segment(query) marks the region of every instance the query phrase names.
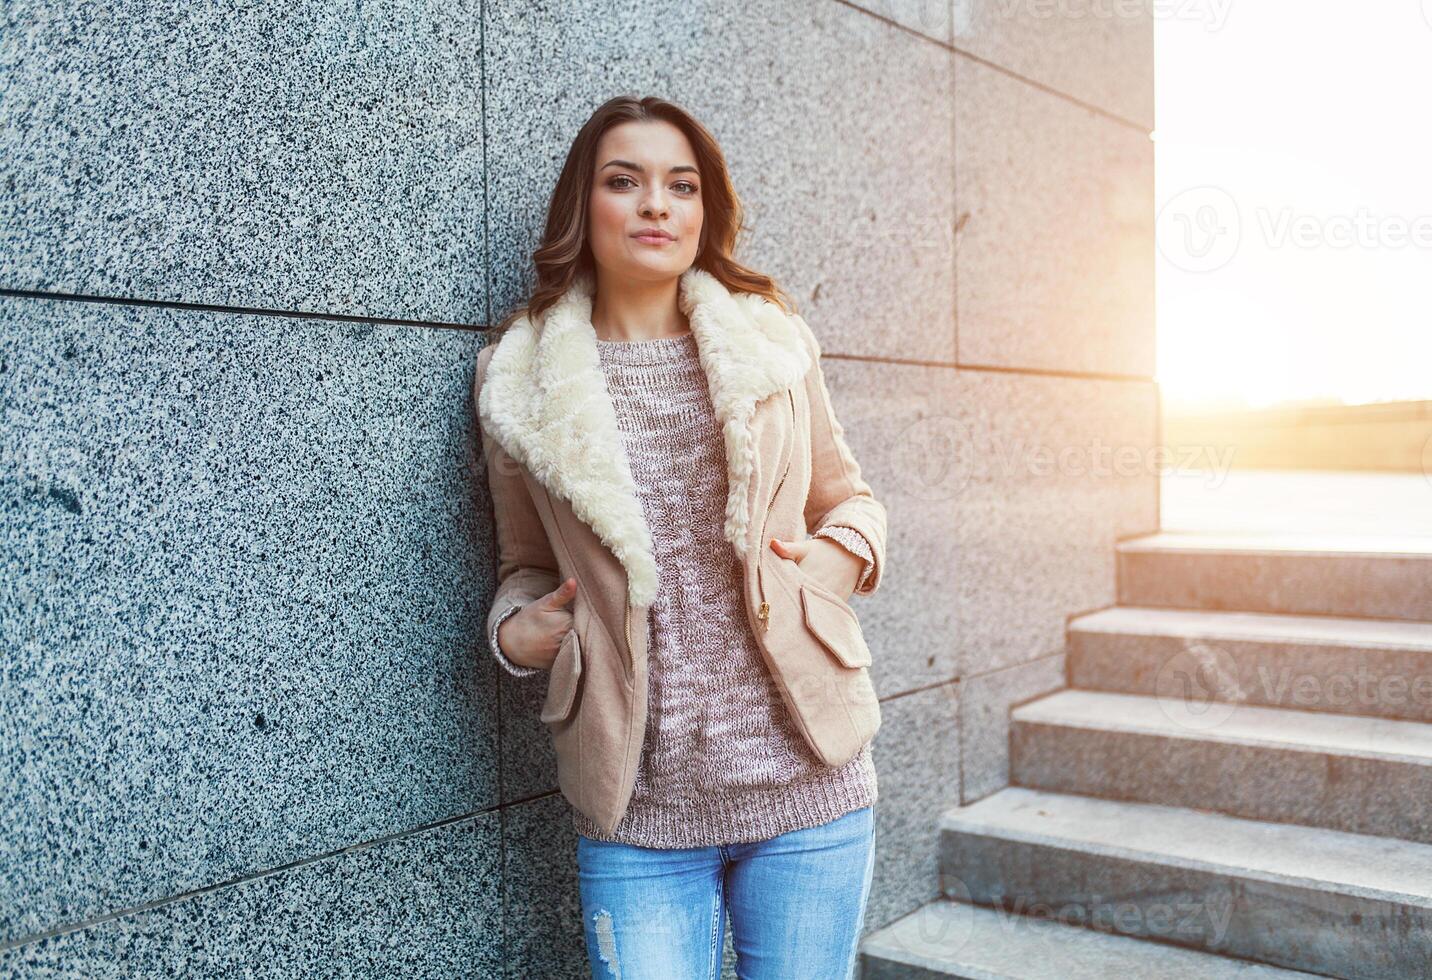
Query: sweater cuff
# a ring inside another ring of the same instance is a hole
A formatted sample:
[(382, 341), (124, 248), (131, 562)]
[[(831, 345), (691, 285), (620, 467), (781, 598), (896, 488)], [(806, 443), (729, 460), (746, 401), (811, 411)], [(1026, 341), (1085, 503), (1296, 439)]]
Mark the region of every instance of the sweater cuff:
[(493, 619), (489, 637), (491, 650), (495, 657), (501, 665), (509, 674), (519, 677), (525, 677), (542, 672), (541, 668), (518, 665), (510, 660), (503, 654), (498, 641), (498, 634), (501, 624), (508, 618), (522, 609), (522, 605), (518, 604), (512, 606)]
[(865, 585), (874, 569), (873, 553), (866, 538), (859, 532), (852, 528), (842, 525), (826, 525), (813, 536), (830, 538), (864, 560), (865, 564), (856, 587), (857, 591)]

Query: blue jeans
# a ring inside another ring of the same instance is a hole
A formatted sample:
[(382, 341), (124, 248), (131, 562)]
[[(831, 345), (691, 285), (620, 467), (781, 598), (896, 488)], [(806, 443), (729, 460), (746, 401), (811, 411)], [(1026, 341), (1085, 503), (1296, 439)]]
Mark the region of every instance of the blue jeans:
[(846, 980), (852, 975), (872, 877), (874, 854), (874, 808), (871, 804), (819, 826), (784, 833), (763, 841), (667, 850), (596, 840), (577, 834), (578, 877), (588, 955), (595, 980), (716, 980), (720, 975), (728, 908), (740, 980)]

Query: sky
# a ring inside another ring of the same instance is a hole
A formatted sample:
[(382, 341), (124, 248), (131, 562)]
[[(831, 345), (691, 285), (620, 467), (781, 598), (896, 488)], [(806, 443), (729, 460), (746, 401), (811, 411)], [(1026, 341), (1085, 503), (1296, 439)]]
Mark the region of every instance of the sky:
[(1157, 379), (1172, 410), (1270, 405), (1323, 399), (1351, 404), (1432, 397), (1432, 0), (1155, 0), (1155, 148)]

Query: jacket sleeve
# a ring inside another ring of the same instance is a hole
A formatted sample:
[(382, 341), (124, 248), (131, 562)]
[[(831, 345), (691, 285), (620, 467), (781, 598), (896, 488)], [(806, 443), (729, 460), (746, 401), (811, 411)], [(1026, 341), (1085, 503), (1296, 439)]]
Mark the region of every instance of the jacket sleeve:
[(881, 580), (885, 556), (887, 529), (887, 509), (877, 500), (844, 438), (844, 430), (834, 413), (820, 362), (820, 345), (802, 317), (792, 313), (791, 318), (801, 332), (812, 355), (812, 366), (803, 379), (810, 407), (811, 450), (811, 485), (803, 514), (808, 531), (814, 536), (826, 527), (839, 525), (857, 531), (869, 546), (873, 567), (862, 579), (854, 594), (869, 595), (875, 592)]
[(542, 668), (521, 666), (508, 659), (498, 646), (497, 635), (501, 622), (524, 606), (554, 590), (560, 583), (558, 566), (545, 531), (522, 476), (520, 465), (483, 428), (477, 406), (486, 367), (493, 348), (488, 346), (478, 353), (473, 394), (473, 406), (493, 507), (497, 560), (495, 596), (487, 619), (487, 641), (493, 655), (508, 673), (521, 678), (545, 672)]

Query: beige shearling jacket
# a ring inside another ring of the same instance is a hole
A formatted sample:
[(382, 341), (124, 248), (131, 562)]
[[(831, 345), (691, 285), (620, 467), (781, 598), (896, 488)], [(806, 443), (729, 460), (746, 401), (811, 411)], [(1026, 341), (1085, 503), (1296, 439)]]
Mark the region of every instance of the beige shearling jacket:
[[(571, 575), (579, 585), (570, 607), (574, 621), (553, 662), (540, 715), (554, 742), (560, 791), (608, 833), (623, 817), (633, 789), (647, 718), (648, 614), (660, 581), (653, 546), (597, 354), (591, 318), (594, 278), (587, 272), (537, 322), (523, 316), (476, 357), (474, 397), (496, 528), (497, 584), (487, 629), (512, 607), (537, 600)], [(796, 725), (821, 762), (835, 767), (851, 759), (880, 727), (880, 711), (869, 673), (871, 654), (854, 608), (796, 563), (770, 550), (769, 539), (802, 540), (829, 524), (852, 527), (869, 542), (875, 564), (856, 594), (876, 592), (884, 565), (887, 519), (844, 439), (821, 372), (819, 343), (805, 321), (756, 294), (729, 291), (715, 276), (692, 266), (679, 279), (679, 305), (689, 320), (727, 452), (728, 486), (724, 532), (743, 562), (743, 587), (750, 627)]]

